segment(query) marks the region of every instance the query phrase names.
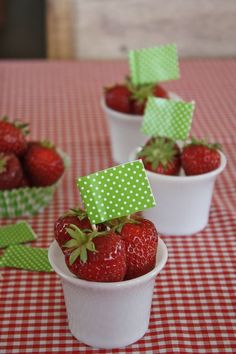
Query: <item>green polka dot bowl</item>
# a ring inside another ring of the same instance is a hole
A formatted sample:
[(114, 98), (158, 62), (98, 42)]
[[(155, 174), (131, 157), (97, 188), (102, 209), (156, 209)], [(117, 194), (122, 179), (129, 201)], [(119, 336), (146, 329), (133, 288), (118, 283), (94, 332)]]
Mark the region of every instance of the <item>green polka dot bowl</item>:
[[(54, 193), (58, 187), (65, 173), (63, 175), (55, 184), (45, 187), (28, 187), (20, 188), (9, 190), (0, 191), (0, 218), (12, 218), (26, 216), (32, 216), (37, 214), (41, 211), (46, 207), (47, 207), (53, 198)], [(65, 170), (69, 167), (70, 161), (68, 156), (62, 151), (58, 150), (63, 159), (65, 167)]]

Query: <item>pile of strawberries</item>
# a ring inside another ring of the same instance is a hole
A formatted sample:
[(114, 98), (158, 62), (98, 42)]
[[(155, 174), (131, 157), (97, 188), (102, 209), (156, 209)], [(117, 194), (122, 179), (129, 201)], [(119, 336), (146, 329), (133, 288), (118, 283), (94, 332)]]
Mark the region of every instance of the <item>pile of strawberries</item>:
[(65, 261), (71, 272), (81, 279), (99, 282), (116, 282), (135, 278), (143, 275), (154, 269), (156, 262), (156, 256), (158, 241), (158, 234), (154, 225), (151, 221), (135, 216), (129, 218), (125, 217), (105, 222), (92, 227), (85, 211), (78, 209), (73, 209), (56, 221), (54, 227), (54, 234), (57, 241), (65, 256)]
[(179, 175), (182, 166), (186, 176), (197, 175), (207, 173), (216, 169), (220, 166), (221, 160), (219, 151), (221, 148), (219, 144), (211, 144), (204, 141), (193, 138), (180, 149), (176, 142), (168, 138), (162, 137), (150, 138), (145, 145), (137, 155), (137, 157), (142, 159), (144, 165), (147, 170), (160, 174), (169, 175)]
[(134, 86), (129, 79), (123, 84), (117, 84), (111, 87), (105, 88), (105, 93), (104, 91), (106, 105), (113, 110), (127, 114), (139, 115), (143, 115), (148, 97), (153, 96), (161, 98), (169, 98), (167, 91), (164, 88), (157, 84), (151, 84), (139, 86)]
[(57, 149), (48, 142), (31, 141), (27, 142), (26, 137), (28, 133), (28, 124), (23, 124), (18, 121), (12, 122), (8, 121), (7, 117), (5, 117), (0, 120), (0, 190), (10, 190), (15, 188), (49, 186), (57, 182), (64, 172), (64, 163), (61, 157), (56, 150)]

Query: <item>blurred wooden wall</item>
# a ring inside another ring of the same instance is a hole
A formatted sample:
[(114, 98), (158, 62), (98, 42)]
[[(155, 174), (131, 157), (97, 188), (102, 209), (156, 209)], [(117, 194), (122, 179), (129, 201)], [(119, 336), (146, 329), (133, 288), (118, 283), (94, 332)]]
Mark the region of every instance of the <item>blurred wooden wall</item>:
[(49, 58), (119, 58), (126, 57), (127, 50), (151, 46), (166, 43), (176, 43), (181, 57), (227, 57), (236, 56), (236, 0), (102, 0), (47, 0), (47, 44)]

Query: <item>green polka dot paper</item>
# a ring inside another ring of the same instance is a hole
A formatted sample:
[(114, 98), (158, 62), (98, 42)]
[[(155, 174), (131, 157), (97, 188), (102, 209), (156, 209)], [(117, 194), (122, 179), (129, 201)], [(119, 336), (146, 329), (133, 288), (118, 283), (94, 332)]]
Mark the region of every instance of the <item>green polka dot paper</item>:
[(163, 99), (151, 97), (149, 97), (145, 111), (142, 125), (141, 130), (145, 135), (152, 136), (161, 136), (168, 137), (174, 139), (185, 140), (188, 136), (191, 127), (193, 112), (194, 112), (195, 104), (194, 102), (188, 103), (180, 101)]
[(36, 271), (51, 272), (52, 268), (49, 262), (48, 257), (48, 250), (41, 248), (34, 248), (21, 245), (10, 245), (6, 250), (2, 257), (0, 259), (0, 267), (8, 267), (29, 270)]
[(178, 57), (176, 45), (172, 44), (156, 47), (138, 50), (133, 50), (129, 52), (129, 64), (132, 84), (136, 85), (149, 84), (165, 81), (178, 79), (180, 77), (179, 68)]
[(90, 221), (94, 224), (131, 214), (155, 206), (155, 202), (143, 164), (141, 160), (135, 161), (114, 167), (83, 177), (78, 178), (77, 182), (85, 208), (88, 214)]
[(28, 187), (22, 188), (3, 191), (0, 191), (0, 217), (5, 218), (10, 218), (22, 216), (29, 216), (36, 215), (40, 211), (47, 206), (52, 199), (55, 191), (59, 183), (57, 183), (49, 187)]
[(4, 248), (10, 245), (22, 243), (35, 240), (37, 237), (31, 227), (27, 222), (23, 221), (15, 224), (8, 225), (0, 227), (0, 248)]

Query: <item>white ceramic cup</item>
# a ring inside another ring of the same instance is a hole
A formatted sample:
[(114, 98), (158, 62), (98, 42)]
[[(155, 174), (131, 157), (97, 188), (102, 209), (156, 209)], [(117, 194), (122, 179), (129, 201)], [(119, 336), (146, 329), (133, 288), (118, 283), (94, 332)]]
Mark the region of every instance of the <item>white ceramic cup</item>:
[[(219, 167), (213, 171), (204, 174), (191, 176), (170, 176), (158, 174), (147, 170), (146, 171), (156, 202), (156, 206), (143, 212), (143, 217), (152, 221), (160, 233), (164, 235), (189, 235), (194, 234), (202, 230), (207, 226), (208, 222), (211, 203), (215, 181), (217, 177), (224, 169), (226, 165), (226, 158), (224, 154), (220, 152), (221, 158), (221, 163)], [(130, 161), (137, 159), (136, 155), (138, 150), (130, 155)]]
[(167, 260), (168, 254), (167, 249), (163, 241), (159, 237), (158, 244), (157, 261), (154, 269), (148, 273), (140, 277), (122, 282), (104, 283), (86, 281), (75, 277), (68, 269), (65, 263), (63, 254), (56, 241), (52, 243), (49, 249), (49, 260), (56, 273), (60, 276), (63, 288), (66, 307), (68, 316), (69, 328), (74, 337), (86, 344), (94, 347), (103, 348), (116, 348), (126, 346), (136, 341), (142, 337), (148, 329), (153, 291), (156, 276), (163, 268)]
[[(126, 114), (110, 109), (105, 103), (104, 99), (102, 97), (101, 104), (102, 108), (106, 115), (109, 127), (111, 143), (112, 155), (114, 162), (121, 164), (127, 162), (129, 157), (130, 151), (132, 151), (139, 146), (143, 145), (149, 138), (140, 132), (143, 116), (141, 115), (136, 115)], [(181, 100), (181, 98), (174, 93), (169, 92), (169, 98), (177, 100)]]

